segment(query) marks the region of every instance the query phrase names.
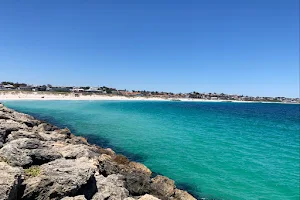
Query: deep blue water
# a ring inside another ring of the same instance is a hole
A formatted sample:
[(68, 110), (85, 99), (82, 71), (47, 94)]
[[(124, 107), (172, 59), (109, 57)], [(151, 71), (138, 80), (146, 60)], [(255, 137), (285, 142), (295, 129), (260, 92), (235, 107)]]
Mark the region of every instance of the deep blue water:
[(235, 200), (246, 199), (275, 199), (296, 200), (300, 198), (299, 194), (300, 132), (300, 105), (251, 103), (166, 102), (136, 101), (6, 101), (5, 105), (16, 110), (34, 115), (40, 119), (46, 120), (61, 127), (69, 127), (75, 134), (87, 137), (91, 143), (95, 143), (105, 147), (111, 147), (115, 150), (147, 165), (153, 172), (165, 175), (175, 180), (179, 187), (187, 189), (197, 197), (207, 197), (221, 199), (231, 199)]

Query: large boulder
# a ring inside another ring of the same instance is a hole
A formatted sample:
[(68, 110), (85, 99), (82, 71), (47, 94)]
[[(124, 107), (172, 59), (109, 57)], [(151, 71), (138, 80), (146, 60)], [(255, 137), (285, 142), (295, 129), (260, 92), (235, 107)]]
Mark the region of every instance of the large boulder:
[(22, 130), (17, 130), (19, 131), (13, 131), (7, 136), (6, 141), (7, 142), (9, 142), (17, 139), (24, 138), (29, 138), (43, 140), (43, 139), (39, 134), (35, 132)]
[(141, 195), (145, 194), (150, 191), (150, 180), (151, 172), (147, 167), (142, 164), (138, 164), (134, 162), (129, 162), (129, 160), (119, 155), (111, 156), (106, 154), (102, 154), (98, 159), (99, 163), (99, 172), (105, 176), (112, 174), (118, 174), (116, 173), (122, 174), (125, 178), (125, 186), (130, 193), (130, 194), (135, 195)]
[(146, 175), (151, 176), (152, 173), (151, 170), (144, 165), (140, 163), (134, 162), (130, 162), (125, 156), (112, 154), (109, 155), (105, 153), (104, 153), (98, 158), (99, 164), (99, 168), (101, 173), (106, 175), (113, 174), (120, 172), (123, 174), (131, 173), (132, 172), (137, 172), (142, 173)]
[(55, 126), (48, 123), (40, 123), (40, 124), (32, 130), (39, 132), (43, 132), (52, 131), (59, 130), (59, 128)]
[(101, 153), (99, 152), (98, 148), (95, 148), (92, 146), (81, 144), (74, 145), (63, 142), (55, 142), (51, 144), (52, 148), (53, 149), (58, 152), (65, 158), (70, 159), (74, 159), (82, 157), (92, 158), (96, 158), (100, 156)]
[(8, 132), (5, 130), (1, 130), (0, 128), (0, 148), (2, 148), (4, 143), (5, 143), (6, 139), (8, 135)]
[(7, 108), (2, 105), (0, 108), (0, 119), (11, 119), (19, 123), (26, 125), (27, 127), (31, 127), (36, 126), (41, 123), (40, 122), (40, 121), (35, 119), (31, 116), (26, 114), (17, 112), (11, 109)]
[(174, 195), (175, 191), (175, 186), (174, 181), (164, 176), (158, 175), (157, 176), (151, 179), (151, 194), (152, 194), (162, 199), (162, 200), (166, 200), (173, 195)]
[(175, 196), (174, 194), (173, 200), (196, 200), (194, 197), (187, 192), (179, 189), (175, 189)]
[(4, 162), (0, 162), (0, 199), (3, 200), (15, 200), (19, 198), (20, 198), (20, 190), (22, 179), (23, 181), (22, 174), (22, 168), (14, 167), (9, 166), (8, 164)]
[(132, 172), (124, 174), (125, 178), (125, 186), (132, 195), (142, 195), (150, 192), (150, 176), (144, 173), (137, 171), (132, 171)]
[(25, 190), (22, 199), (25, 200), (35, 199), (37, 200), (52, 199), (57, 200), (67, 196), (73, 197), (79, 195), (84, 195), (88, 200), (95, 194), (97, 190), (96, 183), (94, 175), (96, 167), (94, 162), (85, 158), (74, 159), (69, 160), (62, 158), (48, 163), (40, 166), (40, 175), (28, 179), (24, 181)]
[(137, 200), (161, 200), (151, 195), (147, 194), (145, 195), (144, 195)]
[(43, 145), (40, 140), (36, 139), (24, 138), (19, 138), (21, 139), (14, 140), (10, 142), (5, 144), (0, 150), (0, 157), (5, 160), (11, 165), (13, 166), (17, 166), (28, 167), (32, 165), (39, 165), (59, 158), (62, 157), (59, 153), (53, 150), (47, 146)]
[(126, 198), (129, 194), (128, 190), (124, 187), (124, 178), (122, 175), (118, 174), (115, 174), (105, 177), (102, 175), (97, 175), (96, 178), (97, 186), (97, 190), (98, 192), (93, 196), (92, 200), (122, 200)]
[(21, 129), (25, 130), (29, 130), (29, 127), (25, 124), (18, 122), (15, 121), (10, 119), (8, 120), (4, 119), (0, 119), (0, 129), (3, 130), (8, 131), (6, 132), (16, 131)]
[(65, 197), (60, 200), (86, 200), (85, 196), (83, 195), (77, 195), (79, 196), (71, 197)]
[[(70, 138), (71, 137), (71, 133), (69, 129), (55, 129), (47, 128), (45, 131), (45, 128), (41, 125), (48, 126), (44, 124), (40, 124), (38, 127), (33, 129), (33, 131), (38, 133), (43, 140), (50, 141), (65, 141), (65, 140)], [(41, 126), (44, 128), (39, 128)], [(48, 131), (49, 130), (51, 131)]]

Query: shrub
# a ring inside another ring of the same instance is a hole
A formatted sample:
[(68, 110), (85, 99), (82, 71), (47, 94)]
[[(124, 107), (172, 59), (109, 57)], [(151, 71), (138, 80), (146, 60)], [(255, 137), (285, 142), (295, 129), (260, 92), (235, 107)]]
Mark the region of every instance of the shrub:
[(127, 157), (126, 157), (122, 155), (116, 155), (116, 158), (115, 156), (114, 161), (118, 163), (118, 164), (122, 164), (125, 165), (129, 163), (130, 162)]
[(26, 175), (28, 176), (35, 177), (39, 175), (40, 174), (40, 170), (39, 166), (31, 166), (31, 167), (24, 170)]

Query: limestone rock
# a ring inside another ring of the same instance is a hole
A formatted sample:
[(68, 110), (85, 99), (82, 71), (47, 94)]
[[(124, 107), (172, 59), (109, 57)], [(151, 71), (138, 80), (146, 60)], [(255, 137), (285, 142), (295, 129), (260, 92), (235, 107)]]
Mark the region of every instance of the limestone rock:
[(80, 196), (70, 197), (65, 197), (60, 200), (86, 200), (85, 196), (83, 195), (78, 195)]
[(149, 175), (150, 177), (152, 173), (151, 170), (141, 163), (135, 162), (130, 162), (129, 164), (129, 168), (131, 168), (133, 170), (139, 171)]
[(39, 134), (36, 133), (36, 132), (21, 130), (17, 130), (19, 131), (12, 131), (8, 136), (7, 135), (6, 142), (10, 142), (10, 141), (22, 138), (29, 138), (42, 140), (42, 139)]
[(112, 156), (106, 154), (102, 154), (98, 159), (99, 163), (99, 169), (100, 173), (105, 175), (106, 176), (112, 174), (120, 173), (120, 174), (124, 175), (125, 179), (125, 186), (130, 193), (130, 194), (137, 195), (142, 195), (147, 193), (150, 189), (150, 174), (146, 167), (141, 167), (144, 165), (136, 165), (135, 163), (124, 164), (119, 164), (114, 160)]
[(151, 195), (147, 194), (143, 196), (138, 199), (139, 200), (161, 200)]
[(55, 131), (37, 131), (40, 136), (43, 140), (50, 141), (65, 141), (65, 140), (70, 138), (70, 136), (67, 132), (58, 130), (53, 130)]
[(5, 144), (0, 150), (0, 157), (1, 157), (7, 161), (11, 166), (24, 166), (24, 167), (38, 164), (42, 164), (56, 159), (62, 157), (59, 153), (54, 151), (41, 143), (40, 140), (34, 139), (25, 138), (21, 138), (21, 139), (14, 140), (10, 142)]
[(182, 190), (176, 189), (175, 190), (174, 200), (196, 200), (194, 197), (187, 192)]
[(122, 200), (128, 197), (129, 193), (127, 189), (125, 188), (124, 187), (124, 178), (122, 175), (118, 174), (115, 174), (105, 177), (102, 175), (98, 175), (96, 176), (97, 188), (98, 192), (93, 196), (92, 200)]
[(136, 195), (142, 195), (150, 192), (150, 176), (141, 172), (135, 171), (132, 172), (128, 173), (125, 173), (125, 186), (131, 194)]
[(20, 189), (21, 183), (23, 179), (21, 173), (22, 175), (22, 170), (21, 168), (13, 167), (9, 166), (8, 164), (4, 162), (0, 162), (0, 199), (3, 200), (14, 200), (19, 198), (21, 194), (20, 193)]
[(53, 149), (54, 149), (58, 152), (65, 158), (69, 159), (73, 159), (83, 157), (92, 158), (96, 158), (100, 156), (100, 151), (99, 153), (98, 149), (86, 145), (80, 144), (76, 145), (64, 143), (62, 142), (57, 142), (52, 144)]
[(59, 129), (59, 128), (50, 124), (46, 123), (42, 123), (38, 125), (36, 129), (33, 130), (40, 132), (54, 131)]
[(151, 179), (151, 194), (153, 194), (158, 197), (164, 200), (167, 199), (173, 195), (175, 191), (175, 186), (174, 181), (164, 176), (159, 175)]
[(22, 199), (27, 200), (34, 199), (38, 200), (49, 199), (61, 199), (62, 197), (69, 196), (84, 195), (88, 199), (92, 197), (96, 192), (96, 183), (94, 175), (95, 169), (96, 168), (92, 161), (91, 161), (86, 158), (82, 158), (74, 160), (59, 159), (40, 166), (41, 172), (39, 176), (30, 178), (24, 181), (25, 190)]

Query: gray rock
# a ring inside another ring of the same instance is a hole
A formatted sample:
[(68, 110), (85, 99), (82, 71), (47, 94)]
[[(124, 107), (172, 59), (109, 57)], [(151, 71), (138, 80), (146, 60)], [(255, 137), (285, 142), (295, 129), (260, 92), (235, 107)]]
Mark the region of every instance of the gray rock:
[(175, 191), (175, 186), (174, 181), (164, 176), (159, 175), (151, 179), (151, 191), (150, 193), (162, 199), (162, 200), (166, 200), (173, 195), (174, 195)]
[(43, 140), (43, 139), (38, 133), (30, 131), (18, 130), (20, 131), (13, 131), (7, 136), (6, 141), (6, 142), (10, 142), (10, 141), (22, 138), (30, 138), (34, 139)]
[(1, 130), (0, 128), (0, 148), (2, 148), (4, 143), (5, 143), (6, 139), (8, 135), (8, 132), (5, 130)]
[(101, 174), (107, 175), (120, 173), (121, 174), (125, 177), (125, 186), (130, 193), (130, 194), (135, 195), (142, 195), (148, 193), (150, 190), (150, 180), (151, 172), (148, 168), (141, 164), (137, 164), (134, 162), (129, 162), (129, 163), (123, 161), (122, 163), (126, 163), (128, 164), (121, 164), (116, 162), (115, 159), (116, 158), (106, 154), (102, 154), (98, 159), (99, 163), (99, 170)]
[(66, 196), (71, 196), (84, 195), (88, 200), (95, 194), (97, 190), (96, 185), (94, 174), (96, 167), (94, 163), (86, 158), (78, 158), (80, 159), (73, 160), (59, 159), (40, 166), (41, 172), (39, 176), (30, 178), (24, 181), (25, 189), (24, 194), (22, 198), (24, 200), (37, 199), (35, 200), (54, 199), (60, 199)]
[(142, 195), (150, 192), (150, 176), (144, 173), (137, 171), (132, 171), (132, 172), (124, 174), (125, 178), (125, 186), (129, 192), (133, 195)]
[(161, 200), (151, 195), (147, 194), (145, 195), (144, 195), (137, 200)]
[(0, 150), (0, 157), (1, 157), (7, 161), (10, 165), (14, 166), (18, 166), (27, 167), (33, 165), (39, 165), (59, 158), (62, 157), (59, 153), (46, 146), (45, 146), (37, 139), (22, 138), (20, 139), (14, 140), (10, 142), (5, 144)]
[(114, 174), (106, 177), (105, 177), (102, 175), (98, 175), (96, 176), (97, 188), (98, 192), (93, 196), (92, 200), (122, 200), (126, 198), (129, 194), (128, 190), (124, 188), (124, 178), (122, 175), (118, 174)]
[(65, 197), (60, 200), (86, 200), (85, 196), (83, 195), (78, 195), (80, 196), (70, 197)]
[(37, 131), (39, 135), (43, 140), (50, 141), (65, 141), (65, 140), (70, 138), (70, 135), (63, 131), (57, 130), (53, 131)]
[(53, 125), (46, 123), (42, 123), (40, 124), (39, 124), (37, 128), (35, 130), (39, 132), (43, 132), (52, 131), (59, 130), (59, 128)]
[(21, 129), (25, 130), (29, 130), (28, 126), (24, 124), (20, 123), (10, 119), (9, 120), (1, 119), (0, 120), (0, 129), (3, 130), (8, 131), (6, 132), (16, 131)]
[(58, 152), (65, 158), (69, 159), (73, 159), (83, 157), (92, 158), (96, 158), (100, 156), (100, 152), (98, 152), (98, 149), (96, 149), (90, 146), (81, 144), (76, 145), (64, 143), (65, 142), (57, 142), (52, 144), (53, 149), (54, 149)]
[(9, 166), (8, 164), (4, 162), (0, 162), (0, 200), (15, 200), (19, 198), (21, 194), (20, 193), (20, 189), (21, 183), (23, 179), (21, 173), (22, 175), (22, 170), (21, 168), (13, 167)]
[(194, 197), (187, 192), (182, 190), (176, 189), (175, 190), (175, 194), (173, 199), (176, 200), (196, 200)]

